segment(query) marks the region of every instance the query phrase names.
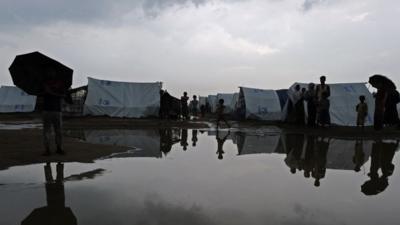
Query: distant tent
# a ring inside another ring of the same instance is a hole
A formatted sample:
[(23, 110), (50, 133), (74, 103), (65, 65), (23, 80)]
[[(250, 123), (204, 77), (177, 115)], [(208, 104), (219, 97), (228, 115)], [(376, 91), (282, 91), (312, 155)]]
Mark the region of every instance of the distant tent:
[(238, 100), (238, 93), (218, 93), (217, 96), (217, 104), (220, 99), (222, 99), (224, 100), (225, 110), (224, 112), (227, 114), (231, 114), (234, 113), (236, 107), (235, 107)]
[(199, 98), (199, 106), (204, 105), (206, 105), (207, 101), (207, 97), (201, 96)]
[(258, 89), (252, 88), (240, 87), (239, 102), (239, 111), (244, 115), (246, 119), (269, 120), (280, 120), (281, 116), (281, 112), (282, 112), (278, 95), (277, 95), (276, 91), (272, 90)]
[[(355, 109), (356, 106), (359, 102), (359, 96), (363, 94), (366, 98), (366, 103), (368, 104), (369, 112), (366, 121), (367, 126), (373, 124), (374, 102), (373, 96), (369, 91), (364, 83), (337, 83), (335, 84), (329, 84), (331, 92), (331, 96), (329, 97), (330, 103), (330, 109), (331, 123), (333, 124), (345, 126), (356, 126), (356, 119), (357, 115)], [(291, 96), (294, 92), (294, 87), (298, 84), (303, 88), (307, 88), (308, 85), (303, 83), (294, 83), (288, 91), (289, 98), (285, 105), (283, 112), (283, 120), (285, 120), (289, 113), (290, 109), (289, 105), (291, 100)]]
[(99, 80), (91, 78), (88, 78), (88, 92), (84, 107), (84, 115), (107, 115), (113, 117), (124, 117), (137, 118), (154, 116), (158, 116), (160, 105), (160, 96), (161, 84), (160, 82), (148, 83), (134, 83)]
[(0, 113), (4, 113), (25, 112), (32, 112), (35, 110), (36, 102), (36, 96), (29, 95), (20, 89), (14, 86), (1, 86), (0, 91)]
[(216, 112), (217, 100), (217, 95), (208, 95), (207, 100), (210, 106), (211, 113), (215, 113)]

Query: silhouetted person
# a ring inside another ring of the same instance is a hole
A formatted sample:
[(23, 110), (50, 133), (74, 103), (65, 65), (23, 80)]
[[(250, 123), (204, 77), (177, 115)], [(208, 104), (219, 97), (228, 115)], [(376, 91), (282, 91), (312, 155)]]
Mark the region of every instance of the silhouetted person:
[(298, 100), (295, 105), (296, 117), (296, 124), (299, 125), (304, 125), (305, 123), (305, 114), (304, 101), (304, 97), (306, 90), (305, 88), (304, 88), (300, 90), (300, 85), (298, 85), (295, 87), (299, 89), (298, 92), (297, 90), (299, 96), (298, 99)]
[(180, 143), (183, 148), (184, 152), (185, 151), (187, 150), (188, 142), (188, 130), (186, 129), (182, 129), (181, 135), (181, 139)]
[(328, 98), (328, 94), (325, 92), (323, 92), (322, 95), (322, 99), (318, 102), (317, 109), (317, 119), (318, 125), (323, 127), (328, 126), (329, 126), (331, 122), (330, 117), (330, 102)]
[(57, 146), (57, 153), (60, 154), (65, 154), (65, 153), (62, 147), (62, 115), (61, 110), (62, 100), (66, 94), (58, 92), (63, 85), (62, 81), (56, 79), (57, 75), (55, 71), (50, 70), (48, 73), (48, 80), (44, 82), (43, 105), (43, 139), (45, 150), (43, 155), (47, 156), (51, 154), (50, 149), (50, 141), (52, 134), (52, 128), (54, 129), (56, 146)]
[(368, 113), (368, 106), (366, 102), (365, 104), (365, 97), (365, 96), (363, 95), (359, 96), (359, 98), (360, 101), (358, 105), (357, 103), (356, 109), (357, 115), (357, 126), (364, 128), (366, 117), (367, 119)]
[(315, 127), (316, 125), (317, 107), (317, 97), (314, 83), (310, 83), (308, 86), (308, 89), (305, 94), (305, 97), (304, 97), (307, 103), (307, 113), (308, 111), (307, 125), (310, 127)]
[(388, 95), (387, 91), (384, 89), (384, 85), (381, 81), (380, 83), (376, 83), (375, 86), (377, 88), (377, 92), (374, 94), (375, 102), (374, 121), (374, 129), (377, 130), (381, 130), (383, 127), (384, 123), (384, 119), (386, 102)]
[(65, 206), (65, 195), (64, 188), (63, 163), (58, 163), (56, 167), (57, 176), (55, 181), (53, 178), (50, 163), (47, 163), (44, 167), (46, 182), (45, 186), (46, 192), (47, 206), (46, 206), (33, 210), (31, 214), (21, 222), (21, 225), (77, 225), (77, 220), (75, 216), (70, 208)]
[(184, 92), (183, 96), (181, 98), (181, 114), (184, 120), (189, 119), (189, 115), (188, 104), (189, 97), (187, 96), (187, 92)]
[(326, 76), (321, 76), (320, 79), (320, 84), (318, 84), (316, 88), (317, 100), (320, 101), (323, 97), (323, 93), (326, 93), (326, 98), (329, 98), (331, 94), (329, 85), (326, 84)]
[(204, 104), (203, 103), (200, 107), (200, 109), (201, 117), (204, 118), (206, 114), (207, 108), (208, 107)]
[(399, 113), (398, 115), (397, 105), (400, 101), (400, 97), (399, 92), (398, 92), (395, 90), (388, 92), (387, 98), (385, 103), (384, 120), (384, 124), (391, 126), (400, 124)]
[[(371, 162), (370, 171), (368, 175), (371, 179), (367, 181), (361, 186), (361, 191), (366, 195), (374, 195), (378, 194), (382, 192), (389, 186), (388, 177), (392, 175), (394, 171), (395, 166), (392, 162), (395, 153), (399, 146), (399, 141), (388, 143), (386, 143), (381, 140), (377, 140), (373, 145), (371, 155)], [(382, 174), (383, 175), (379, 176), (379, 169), (381, 169)]]
[(217, 130), (216, 137), (218, 146), (217, 149), (216, 155), (217, 153), (218, 155), (218, 159), (221, 160), (223, 159), (223, 155), (225, 152), (223, 150), (223, 146), (225, 142), (230, 134), (230, 131), (228, 131), (227, 135), (226, 135), (221, 139), (219, 136), (219, 132), (217, 128)]
[(329, 145), (330, 140), (325, 138), (326, 137), (318, 137), (317, 140), (316, 144), (315, 159), (314, 170), (312, 175), (315, 179), (314, 186), (319, 187), (320, 185), (320, 180), (325, 177), (326, 172), (327, 154), (328, 153)]
[(198, 135), (198, 130), (194, 129), (192, 131), (192, 146), (195, 147), (198, 140), (197, 133)]
[(167, 92), (163, 90), (160, 90), (160, 106), (159, 115), (161, 119), (169, 119), (169, 115), (170, 109), (172, 106), (171, 98)]
[(193, 95), (193, 99), (190, 103), (190, 109), (194, 120), (198, 115), (198, 109), (199, 101), (197, 100), (197, 96), (195, 95)]
[(363, 148), (363, 140), (356, 140), (355, 145), (355, 150), (353, 158), (353, 162), (355, 165), (354, 170), (355, 172), (359, 172), (361, 168), (365, 161), (365, 154)]
[(226, 124), (229, 129), (230, 127), (230, 126), (228, 122), (226, 121), (224, 112), (225, 112), (224, 100), (223, 99), (219, 99), (217, 107), (217, 130), (219, 127), (220, 121), (222, 121)]

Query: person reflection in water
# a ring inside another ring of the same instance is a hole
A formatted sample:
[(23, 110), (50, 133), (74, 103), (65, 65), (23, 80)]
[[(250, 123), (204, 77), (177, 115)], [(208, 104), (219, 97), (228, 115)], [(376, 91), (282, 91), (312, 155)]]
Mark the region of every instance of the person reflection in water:
[(196, 147), (196, 144), (198, 140), (197, 133), (198, 135), (198, 130), (194, 129), (192, 131), (192, 146), (195, 147)]
[(306, 141), (307, 139), (307, 143), (305, 149), (305, 155), (303, 161), (304, 177), (309, 179), (313, 170), (314, 164), (314, 156), (316, 137), (312, 135), (308, 135)]
[(46, 190), (47, 206), (35, 209), (29, 216), (22, 221), (21, 225), (77, 225), (77, 220), (75, 216), (70, 208), (65, 206), (64, 179), (63, 171), (64, 167), (62, 163), (58, 163), (56, 166), (57, 175), (55, 181), (53, 178), (50, 163), (47, 163), (44, 167), (45, 176), (46, 180), (45, 188)]
[(290, 173), (295, 174), (297, 170), (301, 171), (303, 166), (302, 163), (302, 158), (301, 160), (303, 150), (304, 142), (304, 135), (300, 134), (288, 134), (287, 137), (287, 148), (288, 148), (287, 152), (287, 156), (285, 160), (285, 162), (290, 168)]
[(225, 152), (223, 150), (223, 146), (225, 142), (230, 134), (230, 131), (228, 131), (228, 133), (221, 139), (219, 135), (219, 130), (217, 129), (216, 137), (218, 146), (216, 154), (218, 154), (218, 159), (221, 160), (223, 159), (223, 155)]
[(325, 137), (318, 137), (316, 143), (316, 149), (314, 155), (314, 168), (312, 173), (312, 177), (315, 179), (314, 184), (314, 186), (319, 187), (320, 185), (320, 180), (325, 177), (326, 173), (327, 154), (329, 148), (330, 140)]
[[(394, 142), (386, 142), (379, 140), (374, 143), (372, 147), (371, 160), (370, 171), (368, 175), (371, 179), (367, 181), (361, 186), (361, 191), (366, 195), (376, 195), (382, 192), (387, 188), (389, 184), (388, 179), (393, 173), (395, 167), (392, 161), (394, 157), (395, 153), (399, 146), (399, 141)], [(381, 168), (382, 175), (380, 176), (378, 172)]]
[(186, 129), (182, 129), (181, 135), (181, 139), (180, 143), (183, 148), (184, 151), (188, 150), (187, 149), (188, 144), (189, 146), (188, 141), (188, 130)]
[(358, 172), (361, 170), (361, 166), (365, 163), (365, 154), (363, 148), (363, 140), (356, 140), (355, 145), (355, 150), (353, 158), (353, 162), (355, 165), (354, 171), (357, 172)]
[(172, 133), (172, 129), (161, 129), (159, 130), (160, 136), (160, 151), (166, 155), (170, 152), (174, 143), (173, 142)]

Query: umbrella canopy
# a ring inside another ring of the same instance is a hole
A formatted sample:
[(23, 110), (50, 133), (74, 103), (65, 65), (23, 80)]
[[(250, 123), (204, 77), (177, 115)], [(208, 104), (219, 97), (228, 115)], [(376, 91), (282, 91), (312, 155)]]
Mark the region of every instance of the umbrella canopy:
[(15, 85), (27, 93), (31, 95), (40, 95), (44, 93), (44, 84), (47, 82), (52, 82), (51, 86), (52, 90), (58, 93), (66, 93), (72, 84), (72, 80), (73, 70), (57, 61), (41, 53), (36, 51), (34, 52), (16, 56), (13, 62), (9, 68), (9, 70)]
[(395, 86), (394, 82), (385, 76), (377, 74), (372, 76), (369, 79), (369, 83), (374, 87), (379, 89), (381, 88), (387, 90), (396, 90), (396, 86)]

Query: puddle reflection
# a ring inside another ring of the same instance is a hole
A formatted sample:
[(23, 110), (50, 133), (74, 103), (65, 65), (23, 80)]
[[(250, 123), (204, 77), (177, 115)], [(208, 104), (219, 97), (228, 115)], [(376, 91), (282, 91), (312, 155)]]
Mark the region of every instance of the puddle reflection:
[[(284, 161), (291, 174), (302, 173), (305, 179), (314, 178), (314, 186), (319, 187), (326, 174), (326, 169), (343, 170), (353, 170), (358, 173), (371, 156), (371, 170), (368, 174), (370, 179), (362, 187), (363, 193), (369, 195), (383, 191), (388, 184), (388, 177), (393, 173), (394, 167), (392, 161), (395, 153), (399, 146), (399, 140), (374, 140), (363, 138), (335, 137), (319, 136), (312, 134), (287, 133), (283, 131), (277, 132), (253, 132), (222, 130), (203, 130), (191, 129), (165, 128), (157, 130), (99, 130), (83, 131), (81, 139), (94, 144), (102, 144), (132, 147), (132, 149), (124, 153), (114, 154), (106, 158), (135, 157), (146, 157), (161, 158), (167, 156), (171, 151), (174, 145), (178, 143), (183, 151), (187, 151), (189, 146), (189, 133), (191, 133), (191, 148), (197, 148), (198, 136), (205, 133), (210, 137), (215, 137), (216, 143), (216, 155), (219, 160), (224, 159), (224, 144), (228, 139), (237, 146), (237, 156), (260, 154), (285, 154)], [(377, 175), (380, 168), (383, 175)]]
[[(0, 217), (0, 224), (83, 224), (220, 224), (224, 225), (255, 224), (375, 224), (384, 219), (385, 224), (399, 224), (398, 189), (400, 178), (394, 170), (400, 162), (395, 156), (399, 146), (398, 140), (319, 136), (314, 134), (292, 133), (283, 130), (265, 131), (226, 130), (166, 129), (153, 130), (100, 130), (68, 131), (69, 135), (89, 143), (130, 147), (129, 151), (108, 156), (106, 160), (98, 160), (95, 164), (82, 166), (65, 164), (68, 174), (64, 177), (64, 165), (60, 163), (40, 165), (27, 166), (0, 177), (5, 186), (0, 186), (0, 195), (5, 201), (0, 204), (0, 213), (9, 217)], [(25, 168), (32, 168), (45, 183), (43, 187), (14, 190), (11, 184), (25, 182), (30, 175), (23, 174)], [(14, 207), (5, 207), (10, 199), (15, 199)], [(36, 196), (46, 194), (44, 201)]]

